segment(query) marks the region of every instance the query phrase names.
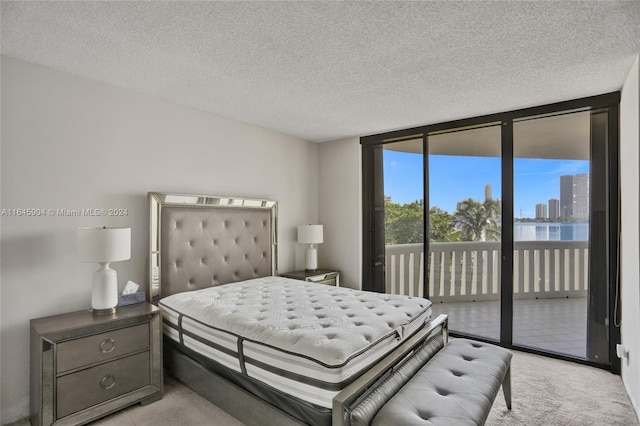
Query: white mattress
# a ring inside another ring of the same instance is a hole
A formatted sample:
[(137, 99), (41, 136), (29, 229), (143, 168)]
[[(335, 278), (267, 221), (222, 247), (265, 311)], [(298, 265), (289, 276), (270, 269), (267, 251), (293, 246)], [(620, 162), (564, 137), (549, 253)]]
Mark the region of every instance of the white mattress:
[(162, 299), (159, 304), (163, 311), (165, 336), (181, 343), (187, 347), (238, 372), (257, 379), (275, 388), (309, 402), (330, 408), (333, 397), (369, 366), (386, 354), (424, 325), (431, 317), (431, 302), (423, 298), (383, 294), (328, 286), (280, 277), (265, 277), (196, 291), (176, 294)]

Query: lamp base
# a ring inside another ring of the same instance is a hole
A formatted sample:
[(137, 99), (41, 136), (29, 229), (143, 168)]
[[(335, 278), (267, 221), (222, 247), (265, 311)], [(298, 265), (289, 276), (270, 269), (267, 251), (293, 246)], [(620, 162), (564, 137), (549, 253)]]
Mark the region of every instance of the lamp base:
[(93, 282), (92, 298), (91, 309), (94, 315), (107, 315), (115, 313), (118, 302), (117, 279), (117, 272), (109, 267), (109, 262), (100, 262), (100, 268), (94, 273)]
[(117, 311), (117, 307), (112, 307), (114, 308), (98, 309), (90, 309), (91, 313), (96, 316), (111, 315), (115, 314)]
[(317, 256), (317, 250), (314, 246), (313, 244), (309, 244), (309, 246), (306, 250), (305, 263), (305, 270), (313, 271), (314, 270), (318, 269)]

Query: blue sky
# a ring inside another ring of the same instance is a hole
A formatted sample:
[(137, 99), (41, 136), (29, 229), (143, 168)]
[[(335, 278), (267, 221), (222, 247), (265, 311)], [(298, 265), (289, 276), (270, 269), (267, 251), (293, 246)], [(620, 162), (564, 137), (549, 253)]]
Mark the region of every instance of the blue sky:
[[(430, 206), (437, 206), (451, 213), (455, 210), (457, 202), (468, 197), (484, 201), (485, 184), (492, 185), (493, 198), (501, 198), (501, 160), (497, 158), (483, 157), (440, 156), (431, 155), (430, 160)], [(550, 198), (559, 198), (559, 176), (589, 172), (589, 162), (578, 160), (560, 160), (516, 159), (514, 163), (514, 212), (516, 217), (520, 217), (521, 208), (523, 217), (535, 217), (535, 204), (540, 203), (547, 203)], [(423, 198), (422, 155), (384, 150), (384, 175), (385, 195), (391, 196), (393, 202), (404, 204)]]

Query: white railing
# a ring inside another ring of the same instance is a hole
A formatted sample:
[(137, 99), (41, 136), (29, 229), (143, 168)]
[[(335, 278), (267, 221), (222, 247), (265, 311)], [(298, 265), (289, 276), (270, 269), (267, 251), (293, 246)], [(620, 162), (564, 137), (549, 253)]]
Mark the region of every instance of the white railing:
[[(548, 298), (585, 297), (588, 289), (588, 241), (528, 241), (514, 243), (514, 298)], [(500, 242), (459, 242), (457, 243), (431, 243), (428, 264), (428, 274), (429, 298), (434, 302), (500, 300)], [(385, 267), (387, 291), (394, 294), (403, 294), (424, 297), (424, 273), (425, 262), (422, 244), (386, 245)]]

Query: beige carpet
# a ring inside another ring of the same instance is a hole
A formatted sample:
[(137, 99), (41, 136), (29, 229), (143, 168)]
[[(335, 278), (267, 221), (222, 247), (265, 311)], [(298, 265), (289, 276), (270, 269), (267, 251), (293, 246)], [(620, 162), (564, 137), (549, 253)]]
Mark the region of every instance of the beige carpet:
[(502, 392), (498, 394), (486, 425), (511, 425), (584, 426), (588, 425), (601, 426), (631, 426), (640, 424), (623, 385), (621, 378), (606, 371), (569, 362), (513, 351), (512, 370), (512, 411), (507, 410)]
[(136, 405), (92, 423), (92, 426), (176, 426), (182, 425), (189, 426), (209, 425), (214, 426), (243, 426), (242, 423), (195, 393), (165, 373), (164, 394), (161, 400), (146, 406)]
[[(502, 391), (498, 395), (486, 425), (579, 426), (623, 425), (627, 426), (640, 425), (619, 376), (602, 370), (567, 362), (514, 351), (512, 366), (513, 411), (506, 410)], [(241, 426), (242, 424), (215, 406), (209, 403), (170, 377), (165, 379), (165, 394), (162, 400), (145, 407), (137, 405), (93, 423), (102, 426), (141, 426), (145, 425), (160, 426), (192, 425)]]

